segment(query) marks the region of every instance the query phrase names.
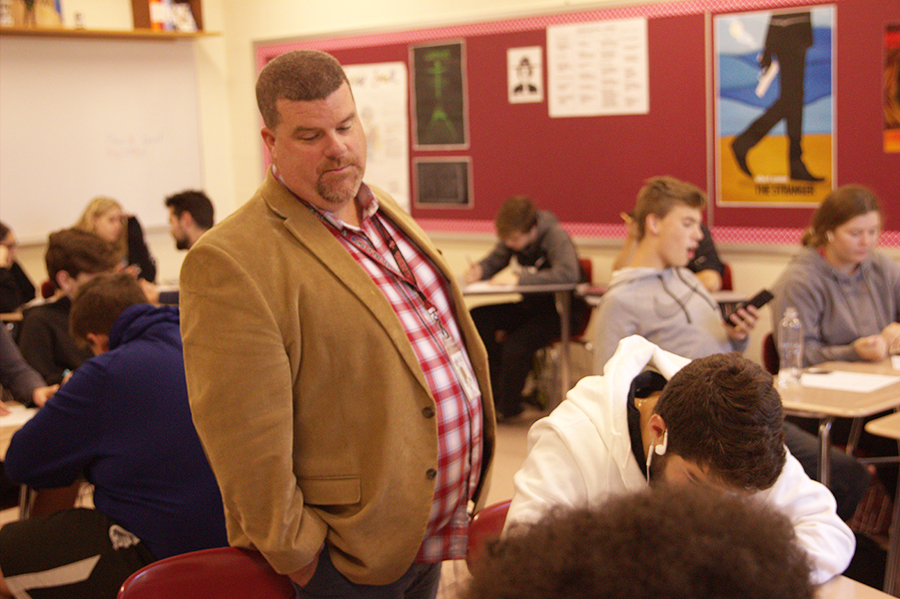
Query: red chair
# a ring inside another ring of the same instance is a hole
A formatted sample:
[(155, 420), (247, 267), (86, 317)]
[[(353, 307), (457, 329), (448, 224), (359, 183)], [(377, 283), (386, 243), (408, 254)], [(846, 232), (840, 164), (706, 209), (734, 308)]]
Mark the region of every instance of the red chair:
[(733, 291), (733, 287), (732, 274), (730, 266), (728, 263), (723, 263), (723, 272), (721, 278), (722, 282), (721, 286), (721, 290), (726, 291)]
[(255, 551), (227, 547), (196, 551), (167, 558), (148, 565), (131, 575), (123, 584), (118, 593), (117, 599), (294, 599), (295, 592), (289, 578), (275, 572), (261, 554)]
[(506, 500), (485, 507), (475, 514), (469, 526), (466, 562), (470, 572), (488, 541), (499, 538), (504, 526), (511, 500)]

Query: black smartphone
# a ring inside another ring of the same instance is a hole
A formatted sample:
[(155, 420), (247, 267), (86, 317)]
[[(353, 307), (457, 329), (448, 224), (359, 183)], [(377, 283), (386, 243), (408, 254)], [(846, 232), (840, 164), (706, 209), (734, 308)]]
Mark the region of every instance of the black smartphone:
[(773, 294), (767, 289), (763, 289), (754, 296), (748, 300), (739, 302), (736, 304), (727, 305), (723, 303), (719, 305), (724, 319), (727, 325), (734, 326), (734, 323), (730, 320), (729, 316), (740, 308), (744, 308), (751, 305), (759, 309), (765, 305), (774, 298)]

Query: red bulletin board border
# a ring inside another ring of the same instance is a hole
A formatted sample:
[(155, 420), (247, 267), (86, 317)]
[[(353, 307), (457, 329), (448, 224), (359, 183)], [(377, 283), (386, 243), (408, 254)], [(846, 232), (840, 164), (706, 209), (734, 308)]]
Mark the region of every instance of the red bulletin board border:
[[(345, 64), (408, 60), (408, 44), (464, 38), (468, 47), (471, 147), (465, 151), (415, 151), (410, 138), (410, 165), (420, 157), (472, 157), (475, 172), (474, 207), (463, 216), (458, 210), (413, 206), (411, 212), (426, 230), (465, 233), (493, 233), (492, 219), (497, 207), (507, 196), (527, 192), (540, 206), (556, 213), (569, 232), (579, 237), (620, 238), (625, 235), (617, 214), (633, 207), (634, 197), (644, 178), (659, 174), (671, 174), (710, 190), (709, 219), (715, 239), (721, 243), (796, 245), (814, 207), (773, 208), (717, 206), (711, 178), (711, 46), (709, 21), (712, 14), (825, 4), (836, 5), (836, 132), (843, 145), (836, 149), (836, 184), (861, 182), (872, 187), (881, 198), (888, 227), (900, 222), (900, 154), (882, 153), (881, 80), (883, 26), (896, 0), (688, 0), (680, 2), (593, 9), (399, 31), (340, 32), (312, 37), (261, 41), (254, 44), (257, 71), (278, 54), (303, 47), (328, 51)], [(546, 102), (510, 107), (484, 73), (493, 65), (494, 56), (509, 47), (540, 45), (546, 50), (545, 28), (552, 25), (640, 17), (649, 19), (650, 114), (634, 116), (548, 119)], [(534, 141), (523, 137), (521, 128), (504, 117), (513, 112), (534, 127)], [(900, 246), (900, 233), (888, 231), (881, 237), (883, 246)], [(568, 150), (580, 160), (564, 160)], [(548, 146), (547, 135), (556, 139)]]

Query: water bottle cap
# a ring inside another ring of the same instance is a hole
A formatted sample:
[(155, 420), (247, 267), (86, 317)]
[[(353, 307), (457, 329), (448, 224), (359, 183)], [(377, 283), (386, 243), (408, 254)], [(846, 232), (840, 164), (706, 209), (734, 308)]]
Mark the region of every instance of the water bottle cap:
[(785, 310), (784, 315), (786, 318), (795, 317), (798, 315), (797, 310), (795, 307), (787, 307)]

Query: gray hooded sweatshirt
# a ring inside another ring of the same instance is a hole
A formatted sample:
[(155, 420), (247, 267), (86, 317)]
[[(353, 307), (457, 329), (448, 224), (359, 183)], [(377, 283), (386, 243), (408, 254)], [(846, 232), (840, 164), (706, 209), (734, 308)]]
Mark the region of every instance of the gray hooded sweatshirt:
[(796, 308), (804, 330), (804, 367), (831, 360), (848, 361), (862, 360), (851, 344), (858, 338), (880, 333), (891, 322), (900, 321), (900, 264), (878, 251), (871, 252), (852, 274), (841, 273), (831, 266), (815, 248), (805, 248), (791, 261), (773, 287), (775, 298), (772, 305), (773, 335), (777, 345), (779, 324), (787, 307), (792, 306)]
[(744, 350), (748, 340), (734, 341), (728, 337), (718, 305), (696, 276), (686, 268), (672, 267), (661, 269), (639, 267), (622, 269), (614, 272), (608, 289), (601, 299), (596, 316), (597, 335), (594, 351), (594, 372), (602, 375), (604, 366), (615, 351), (620, 340), (634, 334), (640, 335), (665, 350), (691, 359), (695, 359), (718, 353)]

